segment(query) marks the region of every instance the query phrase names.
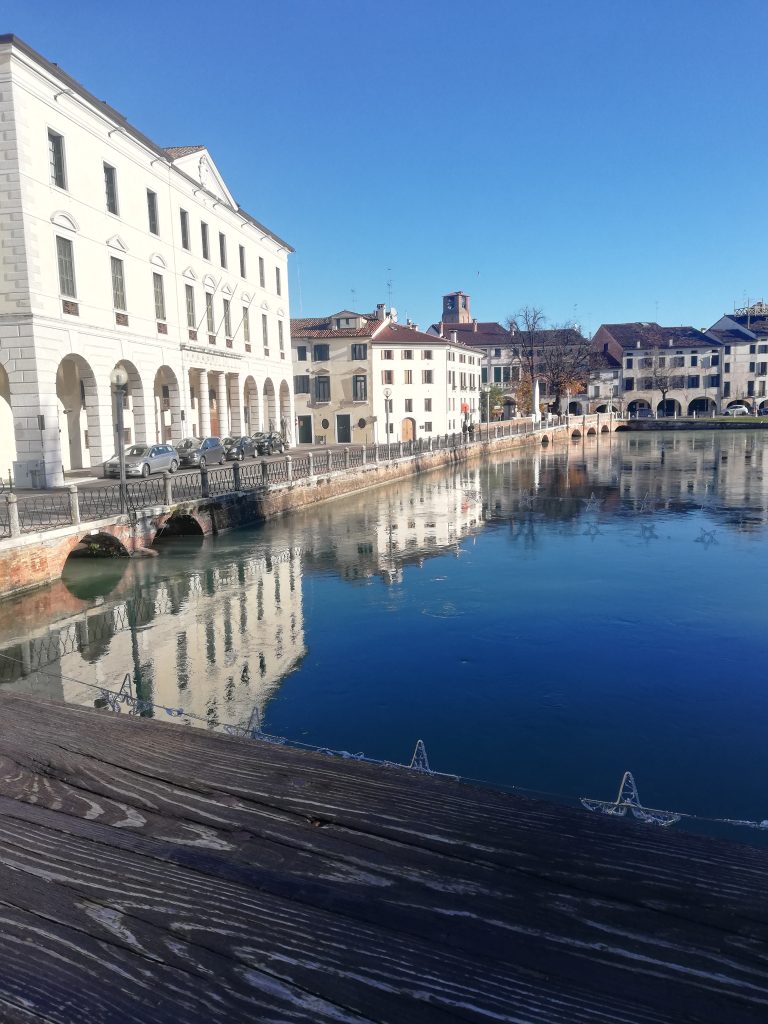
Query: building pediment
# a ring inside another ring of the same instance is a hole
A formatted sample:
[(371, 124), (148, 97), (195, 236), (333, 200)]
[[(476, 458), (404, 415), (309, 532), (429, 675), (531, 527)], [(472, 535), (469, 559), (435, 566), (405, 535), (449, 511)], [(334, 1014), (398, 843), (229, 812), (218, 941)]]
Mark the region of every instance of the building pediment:
[(51, 216), (51, 221), (56, 227), (75, 232), (80, 231), (79, 226), (73, 216), (62, 210), (57, 210)]
[(181, 147), (166, 150), (174, 166), (186, 174), (201, 186), (201, 188), (227, 205), (233, 210), (238, 210), (238, 205), (230, 192), (209, 153), (205, 147)]
[(127, 253), (128, 247), (122, 238), (118, 235), (114, 235), (108, 239), (106, 243), (108, 247), (119, 251), (123, 253)]

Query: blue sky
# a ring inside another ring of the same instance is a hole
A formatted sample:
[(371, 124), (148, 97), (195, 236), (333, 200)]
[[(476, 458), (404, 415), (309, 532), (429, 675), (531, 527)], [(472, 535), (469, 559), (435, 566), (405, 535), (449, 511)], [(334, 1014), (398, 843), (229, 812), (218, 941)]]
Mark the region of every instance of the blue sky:
[(206, 144), (240, 204), (297, 249), (291, 268), (292, 315), (319, 315), (353, 304), (367, 310), (390, 296), (401, 314), (425, 327), (440, 316), (442, 293), (462, 288), (471, 294), (474, 316), (501, 320), (527, 303), (542, 306), (553, 323), (574, 319), (591, 332), (602, 322), (649, 320), (707, 326), (736, 304), (768, 295), (763, 225), (768, 177), (764, 48), (768, 19), (766, 0), (554, 0), (453, 2), (318, 0), (133, 1), (123, 7), (83, 0), (66, 6), (46, 0), (4, 0), (0, 32), (14, 32), (113, 106), (160, 145)]

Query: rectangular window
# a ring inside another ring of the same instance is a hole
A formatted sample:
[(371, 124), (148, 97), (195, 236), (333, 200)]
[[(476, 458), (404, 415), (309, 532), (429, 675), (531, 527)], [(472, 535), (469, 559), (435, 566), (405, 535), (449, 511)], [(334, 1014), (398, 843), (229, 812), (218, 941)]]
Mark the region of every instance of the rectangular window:
[(433, 370), (422, 370), (422, 383), (427, 384), (433, 384)]
[(389, 385), (394, 384), (394, 371), (390, 370), (382, 370), (382, 384)]
[(224, 298), (223, 303), (225, 336), (228, 340), (232, 338), (231, 316), (230, 305), (230, 300)]
[(240, 276), (245, 279), (246, 277), (246, 258), (245, 249), (243, 245), (239, 245), (239, 252)]
[(224, 234), (220, 232), (219, 235), (220, 263), (221, 267), (225, 269), (227, 268), (227, 251), (226, 238)]
[(716, 374), (710, 375), (706, 382), (706, 387), (711, 388), (718, 387), (720, 383), (720, 376)]
[(201, 221), (201, 235), (202, 255), (204, 259), (209, 260), (210, 258), (209, 235), (209, 231), (207, 223)]
[(728, 375), (731, 371), (731, 366), (730, 362), (726, 362), (724, 365), (724, 373)]
[(315, 378), (315, 398), (317, 402), (330, 402), (330, 376), (319, 376)]
[(65, 296), (76, 299), (76, 290), (72, 242), (68, 239), (58, 236), (56, 238), (60, 293)]
[(754, 361), (750, 361), (749, 364), (749, 372), (754, 374), (755, 370), (755, 365), (756, 365)]
[(389, 360), (394, 359), (394, 354), (393, 350), (383, 350), (382, 355), (382, 359)]
[(353, 375), (353, 400), (359, 402), (363, 402), (367, 401), (367, 376), (363, 375)]
[(64, 141), (62, 136), (54, 132), (49, 130), (48, 134), (49, 150), (51, 183), (62, 189), (67, 189), (64, 152)]
[(749, 354), (756, 354), (756, 346), (755, 344), (751, 344), (749, 348)]
[(493, 379), (495, 383), (502, 383), (502, 367), (496, 365), (493, 369)]
[(698, 356), (694, 354), (695, 355), (691, 355), (690, 360), (690, 365), (693, 367), (698, 365)]
[(700, 387), (700, 377), (697, 373), (696, 375), (688, 375), (688, 388), (692, 389)]
[(412, 360), (413, 356), (413, 350), (402, 350), (401, 354), (401, 358), (405, 360)]
[(116, 169), (105, 162), (103, 165), (106, 202), (106, 207), (107, 211), (115, 215), (119, 213), (117, 192)]
[(187, 284), (185, 287), (186, 309), (187, 323), (189, 328), (194, 329), (196, 328), (196, 319), (195, 302), (194, 289), (192, 285)]
[(757, 374), (760, 376), (765, 376), (768, 372), (768, 363), (764, 362), (760, 362), (757, 366)]
[(294, 390), (295, 394), (310, 394), (310, 378), (308, 374), (306, 375), (296, 375), (294, 378)]
[(207, 330), (209, 335), (215, 335), (215, 324), (213, 302), (213, 295), (210, 291), (205, 293)]
[(265, 265), (263, 257), (259, 257), (259, 282), (261, 287), (264, 288), (265, 286)]
[(626, 369), (633, 369), (633, 357), (627, 357), (626, 360)]
[(155, 312), (156, 319), (160, 321), (165, 321), (166, 315), (163, 278), (161, 274), (153, 273)]
[(731, 347), (730, 345), (726, 345), (725, 348), (725, 354), (730, 355), (731, 353)]
[(431, 433), (432, 431), (432, 422), (430, 421), (426, 421), (423, 428), (425, 432)]
[(754, 387), (755, 384), (754, 380), (749, 380), (747, 383), (747, 393), (748, 397), (753, 397), (755, 392)]
[(276, 281), (276, 291), (278, 295), (282, 295), (281, 286), (281, 271), (279, 267), (275, 267)]
[(365, 361), (367, 358), (367, 344), (363, 343), (358, 343), (356, 344), (352, 344), (351, 349), (351, 359), (354, 361)]
[(307, 361), (307, 346), (297, 346), (297, 361)]
[(159, 222), (158, 215), (157, 194), (153, 191), (147, 188), (147, 199), (148, 223), (149, 231), (155, 235), (159, 235)]
[(625, 378), (623, 383), (624, 391), (630, 391), (634, 390), (634, 378)]
[(264, 354), (268, 356), (269, 348), (268, 325), (268, 319), (266, 314), (262, 314), (262, 333)]
[(127, 311), (123, 261), (115, 257), (110, 257), (114, 310)]
[(313, 344), (313, 350), (312, 357), (314, 361), (328, 361), (330, 357), (329, 354), (329, 344)]
[(731, 383), (728, 381), (726, 381), (723, 386), (723, 397), (730, 397), (731, 391)]
[(250, 330), (249, 309), (245, 305), (242, 309), (242, 320), (244, 341), (246, 346), (250, 346), (251, 340)]
[(427, 397), (424, 401), (424, 410), (430, 412), (432, 411), (432, 399)]
[(413, 412), (413, 399), (409, 398), (405, 400), (405, 412)]
[(768, 344), (759, 344), (758, 347), (758, 354), (767, 354), (768, 352)]
[(481, 383), (488, 383), (488, 368), (484, 366), (481, 369)]
[(422, 359), (429, 360), (433, 359), (433, 350), (422, 350)]
[(404, 372), (404, 383), (408, 385), (413, 384), (413, 371), (410, 369), (406, 369)]
[(279, 350), (282, 354), (284, 351), (284, 327), (282, 321), (278, 321), (278, 330)]
[(186, 250), (190, 250), (189, 217), (188, 213), (185, 209), (180, 209), (181, 246)]

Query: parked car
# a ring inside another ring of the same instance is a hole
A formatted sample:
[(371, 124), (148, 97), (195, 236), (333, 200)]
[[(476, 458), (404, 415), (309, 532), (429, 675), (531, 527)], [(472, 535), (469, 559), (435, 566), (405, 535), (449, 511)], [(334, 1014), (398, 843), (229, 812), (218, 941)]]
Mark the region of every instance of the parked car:
[(230, 439), (232, 443), (226, 448), (226, 459), (234, 461), (241, 461), (246, 457), (255, 457), (258, 453), (257, 444), (254, 438), (247, 436), (243, 436)]
[(735, 405), (724, 410), (723, 415), (728, 416), (733, 416), (752, 415), (751, 410), (744, 405)]
[(278, 454), (285, 450), (286, 446), (281, 434), (278, 432), (273, 431), (254, 435), (259, 455), (265, 455)]
[(226, 454), (220, 438), (216, 437), (207, 437), (202, 440), (192, 437), (181, 441), (177, 447), (180, 463), (184, 467), (195, 467), (221, 463), (225, 461)]
[(238, 436), (229, 436), (222, 438), (222, 446), (227, 450), (238, 440)]
[(637, 418), (635, 419), (646, 418), (652, 418), (653, 414), (651, 409), (647, 408), (639, 408), (631, 414), (631, 418)]
[[(125, 468), (126, 476), (140, 476), (147, 477), (153, 472), (161, 472), (167, 470), (174, 473), (178, 468), (180, 463), (180, 458), (175, 448), (166, 444), (150, 445), (133, 445), (125, 450)], [(120, 474), (119, 456), (115, 453), (104, 465), (104, 476), (118, 478)]]

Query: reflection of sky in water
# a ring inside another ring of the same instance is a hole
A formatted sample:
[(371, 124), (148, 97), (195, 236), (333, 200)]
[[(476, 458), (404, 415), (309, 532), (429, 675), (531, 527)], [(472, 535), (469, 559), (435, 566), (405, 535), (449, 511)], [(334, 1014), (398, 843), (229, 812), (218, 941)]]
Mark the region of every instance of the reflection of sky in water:
[[(242, 721), (255, 702), (264, 709), (265, 729), (290, 738), (402, 761), (423, 737), (435, 769), (570, 796), (614, 797), (623, 770), (633, 770), (646, 804), (727, 817), (768, 818), (763, 786), (768, 708), (765, 695), (768, 484), (768, 445), (761, 433), (631, 435), (438, 473), (326, 504), (257, 530), (232, 533), (188, 555), (166, 555), (138, 571), (130, 590), (159, 609), (132, 635), (118, 633), (90, 652), (73, 650), (60, 660), (67, 674), (90, 682), (118, 675), (109, 658), (131, 672), (131, 658), (146, 666), (156, 699), (185, 706), (216, 722)], [(16, 688), (36, 688), (41, 678), (34, 671), (8, 681)], [(114, 589), (91, 614), (116, 615)], [(754, 842), (757, 834), (740, 832), (735, 837)], [(66, 697), (83, 699), (74, 685)]]

